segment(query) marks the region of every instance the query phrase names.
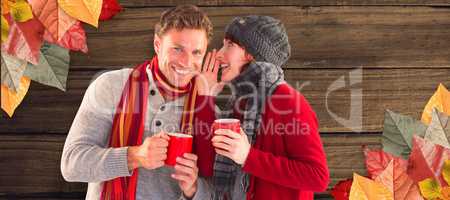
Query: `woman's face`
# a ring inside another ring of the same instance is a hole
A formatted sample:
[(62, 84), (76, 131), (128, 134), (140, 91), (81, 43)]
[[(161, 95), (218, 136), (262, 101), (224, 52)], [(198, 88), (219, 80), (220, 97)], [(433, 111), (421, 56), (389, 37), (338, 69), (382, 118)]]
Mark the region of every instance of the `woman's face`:
[(227, 83), (237, 77), (240, 73), (245, 65), (250, 62), (253, 58), (247, 53), (246, 53), (245, 49), (228, 39), (223, 39), (223, 46), (217, 53), (216, 58), (219, 63), (219, 65), (222, 69), (222, 74), (221, 81)]

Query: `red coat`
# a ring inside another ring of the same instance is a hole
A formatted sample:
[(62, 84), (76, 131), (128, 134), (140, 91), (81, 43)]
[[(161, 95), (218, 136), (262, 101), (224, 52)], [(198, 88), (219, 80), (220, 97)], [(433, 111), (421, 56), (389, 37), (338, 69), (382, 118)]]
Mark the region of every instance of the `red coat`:
[[(266, 101), (265, 112), (262, 117), (262, 123), (254, 145), (251, 148), (246, 161), (243, 166), (242, 170), (250, 175), (250, 188), (246, 199), (264, 200), (262, 199), (303, 200), (313, 199), (313, 191), (317, 192), (326, 190), (329, 182), (329, 173), (326, 162), (326, 158), (318, 130), (318, 122), (315, 113), (303, 95), (287, 84), (281, 84), (276, 89), (273, 95)], [(198, 96), (196, 103), (199, 109), (195, 116), (194, 151), (199, 156), (198, 161), (201, 176), (211, 176), (213, 171), (213, 165), (215, 153), (211, 143), (211, 124), (215, 119), (214, 104), (215, 98), (210, 96)]]

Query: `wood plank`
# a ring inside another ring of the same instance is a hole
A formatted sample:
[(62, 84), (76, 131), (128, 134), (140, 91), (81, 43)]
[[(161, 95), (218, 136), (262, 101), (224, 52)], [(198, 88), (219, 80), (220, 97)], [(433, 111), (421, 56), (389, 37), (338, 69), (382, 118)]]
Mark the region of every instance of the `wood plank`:
[(423, 0), (357, 0), (341, 0), (337, 1), (323, 0), (263, 0), (265, 1), (257, 0), (225, 0), (227, 1), (219, 0), (185, 0), (181, 1), (177, 0), (120, 0), (121, 5), (125, 7), (144, 7), (167, 6), (175, 6), (181, 3), (188, 4), (192, 4), (200, 6), (280, 6), (284, 5), (301, 6), (320, 6), (327, 5), (325, 6), (346, 5), (367, 5), (365, 6), (374, 5), (432, 5), (436, 6), (441, 5), (449, 5), (450, 2), (446, 0), (433, 0), (429, 1)]
[[(0, 158), (3, 162), (0, 163), (0, 191), (7, 193), (76, 192), (83, 192), (86, 188), (86, 184), (80, 183), (69, 183), (64, 181), (60, 173), (60, 159), (66, 135), (44, 134), (0, 134)], [(380, 134), (322, 134), (322, 139), (326, 153), (331, 174), (332, 180), (330, 187), (334, 185), (337, 181), (351, 177), (353, 170), (361, 174), (365, 174), (364, 159), (361, 146), (364, 144), (372, 148), (376, 148), (380, 147)]]
[[(362, 70), (340, 69), (289, 69), (284, 72), (289, 83), (303, 94), (310, 103), (318, 116), (321, 132), (347, 132), (351, 131), (362, 132), (381, 132), (384, 115), (384, 110), (388, 109), (420, 119), (423, 107), (441, 82), (450, 88), (450, 69), (366, 69)], [(93, 77), (99, 71), (71, 71), (69, 75), (67, 92), (63, 92), (56, 89), (41, 85), (33, 82), (29, 92), (22, 103), (16, 111), (13, 118), (9, 118), (3, 111), (0, 117), (0, 133), (67, 133), (69, 129), (80, 104), (85, 90)], [(217, 98), (219, 102), (225, 102), (226, 94)], [(345, 87), (332, 91), (341, 82)], [(349, 86), (350, 72), (352, 81), (357, 83)], [(350, 118), (354, 116), (349, 125), (345, 120)]]
[[(449, 8), (423, 7), (393, 7), (389, 6), (375, 7), (346, 6), (306, 7), (288, 7), (228, 7), (224, 8), (212, 7), (204, 8), (211, 18), (215, 28), (213, 41), (210, 46), (216, 48), (221, 47), (224, 27), (230, 22), (233, 17), (251, 14), (269, 15), (280, 19), (286, 25), (292, 48), (292, 57), (286, 68), (351, 68), (361, 66), (365, 68), (450, 68), (450, 15)], [(134, 65), (149, 57), (153, 54), (152, 45), (154, 32), (153, 27), (164, 8), (136, 8), (125, 10), (112, 20), (100, 23), (99, 30), (85, 25), (88, 35), (88, 45), (90, 49), (89, 54), (72, 53), (71, 65), (75, 68), (89, 68), (93, 66), (111, 66), (122, 67), (126, 65)]]

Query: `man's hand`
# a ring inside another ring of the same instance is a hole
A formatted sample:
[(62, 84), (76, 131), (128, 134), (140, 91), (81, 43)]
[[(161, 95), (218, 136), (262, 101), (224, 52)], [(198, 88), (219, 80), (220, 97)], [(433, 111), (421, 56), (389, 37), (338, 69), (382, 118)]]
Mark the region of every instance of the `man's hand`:
[(168, 142), (170, 138), (166, 133), (162, 132), (157, 134), (150, 137), (146, 137), (142, 145), (138, 146), (128, 147), (128, 168), (130, 171), (134, 169), (139, 167), (143, 167), (147, 169), (153, 169), (158, 168), (164, 165), (164, 162), (167, 156), (167, 152)]
[(215, 48), (212, 52), (208, 52), (208, 53), (204, 62), (203, 63), (202, 71), (196, 76), (196, 83), (198, 90), (198, 95), (216, 96), (223, 89), (224, 85), (225, 84), (219, 83), (218, 84), (217, 79), (219, 67), (219, 62), (216, 61), (216, 52)]
[(188, 153), (184, 153), (183, 157), (179, 157), (176, 159), (177, 163), (174, 167), (175, 169), (175, 173), (171, 175), (172, 177), (173, 178), (177, 180), (180, 187), (186, 197), (191, 198), (192, 198), (197, 190), (198, 167), (197, 166), (197, 156), (194, 154)]
[(215, 148), (216, 153), (222, 155), (231, 159), (238, 164), (243, 165), (245, 162), (249, 153), (251, 146), (248, 141), (247, 136), (241, 128), (241, 133), (237, 133), (227, 129), (219, 129), (216, 130), (212, 139), (212, 144)]

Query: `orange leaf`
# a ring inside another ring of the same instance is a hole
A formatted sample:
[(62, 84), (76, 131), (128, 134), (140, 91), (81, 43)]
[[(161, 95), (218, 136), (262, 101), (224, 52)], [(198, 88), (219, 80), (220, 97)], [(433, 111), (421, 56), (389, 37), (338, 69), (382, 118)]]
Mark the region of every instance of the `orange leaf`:
[(438, 88), (431, 98), (430, 98), (423, 111), (422, 118), (422, 122), (426, 123), (424, 124), (429, 124), (431, 121), (432, 111), (435, 106), (440, 112), (443, 112), (450, 116), (450, 93), (445, 86), (441, 83), (438, 87)]
[(407, 171), (408, 162), (402, 158), (394, 157), (389, 163), (385, 170), (378, 175), (375, 179), (375, 181), (380, 183), (385, 186), (393, 193), (394, 199), (411, 200), (422, 200), (423, 198), (421, 197), (418, 185), (408, 176)]
[(2, 0), (1, 3), (1, 13), (2, 15), (7, 14), (10, 12), (10, 4), (11, 4), (13, 3), (9, 1), (11, 0)]
[(57, 0), (28, 0), (32, 8), (35, 15), (40, 21), (56, 41), (60, 40), (71, 26), (75, 24), (77, 20), (70, 16), (66, 14), (64, 10), (62, 10), (58, 5)]
[(30, 85), (30, 79), (26, 77), (22, 77), (21, 80), (20, 87), (17, 92), (8, 89), (8, 87), (7, 87), (2, 84), (1, 87), (1, 107), (11, 118), (15, 110), (22, 101), (27, 93)]
[(102, 7), (102, 0), (58, 0), (58, 3), (61, 8), (68, 14), (73, 17), (79, 20), (92, 25), (96, 27), (98, 27), (98, 22)]
[(446, 200), (450, 200), (450, 187), (445, 187), (441, 189), (442, 197)]
[(382, 184), (354, 173), (353, 180), (353, 182), (350, 193), (350, 200), (393, 200), (393, 194)]

